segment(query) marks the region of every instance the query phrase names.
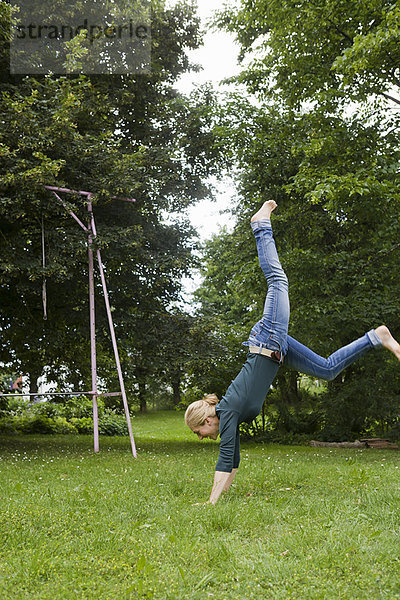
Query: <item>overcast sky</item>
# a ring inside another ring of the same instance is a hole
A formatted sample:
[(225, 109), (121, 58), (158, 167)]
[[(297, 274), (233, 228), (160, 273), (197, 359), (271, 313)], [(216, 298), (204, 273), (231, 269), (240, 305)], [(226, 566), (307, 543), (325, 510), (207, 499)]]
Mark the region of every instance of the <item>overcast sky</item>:
[[(223, 79), (239, 73), (239, 67), (237, 63), (238, 47), (230, 34), (211, 31), (206, 22), (212, 17), (215, 11), (233, 3), (228, 0), (198, 0), (198, 11), (205, 33), (203, 46), (197, 50), (188, 52), (191, 62), (201, 65), (202, 70), (198, 72), (188, 73), (182, 76), (176, 87), (185, 94), (190, 93), (194, 86), (203, 84), (210, 81), (216, 89), (227, 89), (226, 85), (220, 88), (220, 83)], [(211, 180), (215, 188), (215, 202), (207, 201), (200, 202), (194, 207), (190, 209), (190, 218), (203, 239), (211, 236), (212, 233), (216, 233), (221, 225), (229, 226), (230, 220), (229, 215), (219, 214), (221, 210), (229, 205), (230, 200), (235, 193), (235, 188), (228, 176), (221, 182)], [(175, 4), (175, 0), (170, 0), (169, 4)]]
[(189, 92), (194, 85), (212, 81), (217, 87), (220, 81), (239, 72), (239, 68), (237, 63), (238, 47), (234, 42), (233, 36), (227, 33), (212, 31), (210, 27), (207, 23), (213, 16), (215, 12), (232, 3), (226, 0), (198, 0), (198, 8), (197, 12), (201, 19), (202, 27), (205, 33), (202, 47), (197, 50), (188, 52), (191, 61), (201, 65), (203, 70), (198, 73), (189, 73), (184, 75), (181, 79), (179, 85), (180, 89), (185, 92)]

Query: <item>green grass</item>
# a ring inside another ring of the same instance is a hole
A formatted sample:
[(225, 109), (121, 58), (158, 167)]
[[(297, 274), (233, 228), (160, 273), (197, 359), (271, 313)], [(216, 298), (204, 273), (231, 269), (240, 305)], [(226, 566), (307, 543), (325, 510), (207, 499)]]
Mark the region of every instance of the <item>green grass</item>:
[(214, 506), (194, 506), (208, 499), (219, 445), (212, 441), (200, 442), (183, 427), (182, 414), (164, 412), (134, 419), (133, 424), (138, 449), (138, 460), (132, 458), (128, 438), (100, 438), (101, 453), (94, 455), (90, 436), (38, 436), (4, 437), (0, 439), (0, 598), (16, 600), (124, 599), (149, 598), (166, 600), (241, 599), (400, 599), (400, 568), (399, 455), (396, 451), (323, 449), (319, 448), (242, 444), (242, 463), (233, 489)]

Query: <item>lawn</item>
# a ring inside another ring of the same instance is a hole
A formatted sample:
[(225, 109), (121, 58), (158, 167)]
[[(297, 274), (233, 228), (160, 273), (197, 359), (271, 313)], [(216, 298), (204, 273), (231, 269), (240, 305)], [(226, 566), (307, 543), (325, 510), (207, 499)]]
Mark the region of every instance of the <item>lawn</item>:
[(133, 418), (133, 423), (139, 458), (132, 457), (128, 438), (100, 438), (100, 454), (93, 455), (91, 436), (12, 436), (0, 438), (1, 525), (0, 578), (0, 598), (13, 600), (132, 599), (150, 598), (166, 600), (329, 599), (400, 599), (400, 530), (399, 455), (397, 451), (328, 449), (242, 443), (242, 463), (235, 484), (216, 506), (195, 504), (208, 499), (219, 445), (211, 441), (200, 442), (183, 427), (183, 414), (163, 412)]

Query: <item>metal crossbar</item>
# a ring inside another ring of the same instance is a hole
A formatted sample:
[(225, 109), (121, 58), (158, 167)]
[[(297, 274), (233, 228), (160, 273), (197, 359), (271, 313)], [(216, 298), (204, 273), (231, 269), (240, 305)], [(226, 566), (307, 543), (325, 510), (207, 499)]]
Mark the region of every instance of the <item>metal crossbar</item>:
[(120, 392), (111, 392), (105, 393), (90, 391), (80, 391), (78, 392), (51, 392), (29, 393), (20, 392), (14, 393), (0, 393), (0, 397), (6, 397), (27, 396), (31, 397), (44, 396), (73, 396), (88, 395), (92, 395), (96, 394), (98, 396), (104, 397), (119, 396), (123, 394)]

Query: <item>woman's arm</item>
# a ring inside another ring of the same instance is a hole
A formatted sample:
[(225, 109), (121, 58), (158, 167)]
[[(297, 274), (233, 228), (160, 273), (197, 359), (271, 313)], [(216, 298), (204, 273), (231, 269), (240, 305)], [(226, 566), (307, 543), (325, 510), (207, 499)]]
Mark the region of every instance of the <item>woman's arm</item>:
[(209, 501), (212, 504), (216, 504), (229, 479), (231, 475), (229, 472), (215, 471), (214, 481)]
[(236, 475), (238, 469), (236, 468), (234, 468), (229, 475), (228, 479), (224, 486), (224, 491), (227, 491), (230, 487)]
[(210, 497), (209, 502), (212, 504), (216, 504), (222, 492), (228, 490), (233, 481), (237, 471), (237, 469), (232, 469), (231, 473), (227, 472), (217, 471), (215, 473), (213, 486)]
[(240, 443), (238, 421), (238, 413), (235, 411), (222, 410), (219, 416), (219, 428), (221, 441), (219, 452), (219, 457), (217, 462), (213, 485), (209, 501), (210, 503), (215, 504), (218, 500), (222, 492), (228, 490), (236, 474), (240, 459)]

